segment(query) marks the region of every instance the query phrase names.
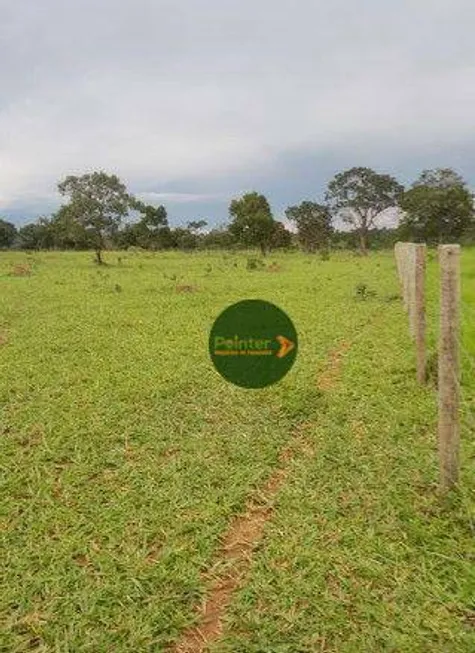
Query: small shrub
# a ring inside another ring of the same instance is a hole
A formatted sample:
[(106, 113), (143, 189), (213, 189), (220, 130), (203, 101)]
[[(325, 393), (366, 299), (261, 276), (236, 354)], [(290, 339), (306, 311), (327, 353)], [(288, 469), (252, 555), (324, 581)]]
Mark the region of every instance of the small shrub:
[(320, 258), (322, 261), (326, 261), (330, 259), (330, 255), (329, 250), (325, 249), (324, 249), (321, 251)]
[(398, 293), (396, 294), (387, 295), (384, 299), (385, 303), (389, 303), (401, 300), (402, 298), (401, 294)]
[(196, 286), (183, 284), (181, 285), (177, 285), (176, 288), (176, 292), (179, 293), (192, 293), (197, 292), (198, 288)]
[(264, 262), (261, 258), (257, 257), (248, 257), (247, 260), (246, 269), (251, 271), (256, 270), (262, 270), (265, 266)]
[(371, 297), (375, 297), (377, 293), (375, 291), (368, 288), (367, 284), (363, 283), (359, 283), (356, 287), (355, 289), (355, 293), (357, 298), (363, 300), (369, 299)]

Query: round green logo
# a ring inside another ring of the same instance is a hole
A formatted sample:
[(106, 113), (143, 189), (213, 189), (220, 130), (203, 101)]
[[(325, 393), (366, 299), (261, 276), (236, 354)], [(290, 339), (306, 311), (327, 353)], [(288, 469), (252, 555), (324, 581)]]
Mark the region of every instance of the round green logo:
[(248, 388), (263, 388), (280, 380), (291, 369), (297, 354), (297, 333), (290, 318), (274, 304), (260, 300), (244, 300), (230, 306), (219, 315), (210, 331), (209, 344), (210, 356), (217, 371), (227, 380), (241, 387)]

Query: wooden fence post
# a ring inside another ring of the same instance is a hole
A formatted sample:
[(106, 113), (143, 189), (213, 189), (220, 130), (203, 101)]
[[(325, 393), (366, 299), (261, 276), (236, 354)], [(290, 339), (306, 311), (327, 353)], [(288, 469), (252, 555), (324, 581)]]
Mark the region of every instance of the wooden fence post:
[(460, 245), (440, 245), (439, 250), (440, 280), (440, 327), (438, 361), (438, 430), (439, 446), (440, 486), (443, 491), (449, 490), (457, 484), (459, 473), (459, 347), (458, 343), (459, 333), (459, 318), (460, 274), (459, 265)]
[(426, 328), (425, 305), (425, 281), (426, 259), (426, 246), (423, 244), (416, 244), (415, 249), (415, 296), (414, 300), (415, 304), (414, 310), (415, 320), (416, 365), (417, 371), (417, 380), (419, 384), (425, 384), (426, 380), (426, 347), (425, 336)]
[(408, 305), (409, 327), (409, 331), (412, 338), (415, 339), (416, 333), (415, 295), (416, 261), (416, 245), (411, 242), (408, 246), (407, 256), (408, 260)]
[(403, 297), (404, 307), (407, 313), (409, 309), (408, 298), (408, 278), (409, 280), (408, 271), (408, 244), (405, 242), (402, 251), (402, 259), (403, 281)]

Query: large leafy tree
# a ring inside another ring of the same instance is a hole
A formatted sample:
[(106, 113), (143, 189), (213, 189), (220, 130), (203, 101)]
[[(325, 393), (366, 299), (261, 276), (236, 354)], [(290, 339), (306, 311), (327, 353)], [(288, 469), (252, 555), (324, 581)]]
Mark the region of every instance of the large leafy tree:
[(292, 243), (292, 234), (288, 231), (283, 223), (275, 220), (274, 224), (274, 228), (271, 235), (269, 244), (271, 249), (283, 249), (291, 247)]
[(424, 170), (409, 190), (402, 195), (400, 205), (404, 212), (404, 216), (401, 222), (400, 231), (402, 237), (407, 239), (420, 240), (433, 244), (459, 240), (466, 232), (474, 227), (474, 216), (472, 196), (464, 181), (457, 173), (450, 169)]
[(464, 186), (465, 182), (461, 176), (451, 168), (438, 168), (434, 169), (426, 169), (422, 171), (417, 181), (412, 185), (415, 186), (421, 185), (427, 187), (440, 189), (447, 188), (451, 188), (457, 186)]
[(233, 247), (234, 243), (234, 238), (225, 224), (211, 230), (207, 233), (203, 235), (202, 241), (202, 245), (204, 248), (215, 249), (228, 249)]
[(168, 225), (167, 213), (166, 209), (162, 204), (156, 207), (152, 205), (148, 205), (138, 200), (133, 200), (133, 208), (141, 214), (140, 222), (151, 231), (155, 231), (163, 227)]
[(167, 213), (165, 207), (161, 205), (156, 207), (145, 204), (139, 201), (135, 201), (133, 208), (141, 213), (141, 217), (139, 221), (130, 226), (130, 232), (134, 233), (136, 242), (132, 244), (148, 249), (160, 249), (163, 233), (168, 227)]
[(274, 221), (269, 204), (265, 196), (256, 192), (250, 192), (237, 199), (232, 200), (229, 209), (230, 216), (232, 220), (229, 227), (230, 233), (242, 244), (249, 247), (259, 247), (263, 255), (268, 251), (274, 229)]
[(326, 206), (310, 201), (304, 201), (299, 205), (290, 207), (285, 211), (288, 220), (296, 224), (299, 243), (304, 250), (312, 254), (320, 248), (326, 248), (333, 230), (330, 211)]
[(124, 249), (134, 246), (155, 250), (164, 248), (164, 235), (169, 233), (167, 214), (165, 207), (161, 206), (156, 207), (147, 205), (137, 200), (133, 204), (134, 211), (140, 212), (141, 216), (137, 221), (127, 224), (117, 232), (114, 238), (114, 242), (119, 248)]
[(41, 239), (40, 230), (37, 224), (33, 223), (30, 223), (20, 228), (18, 233), (19, 235), (19, 245), (22, 249), (29, 250), (40, 249), (41, 245)]
[(206, 220), (198, 220), (196, 221), (191, 221), (187, 223), (187, 229), (191, 232), (197, 234), (201, 232), (208, 224)]
[(54, 247), (60, 249), (74, 249), (85, 250), (94, 247), (94, 236), (87, 230), (85, 226), (75, 219), (73, 214), (66, 204), (58, 209), (47, 222), (47, 227)]
[(17, 236), (17, 230), (15, 226), (11, 223), (5, 220), (0, 219), (0, 248), (7, 248), (11, 247), (15, 240)]
[(173, 247), (185, 251), (191, 251), (196, 249), (198, 245), (198, 235), (188, 228), (178, 227), (170, 231), (172, 239)]
[(376, 222), (381, 213), (391, 207), (397, 206), (400, 197), (404, 189), (391, 175), (377, 173), (368, 167), (355, 167), (337, 174), (328, 185), (326, 196), (326, 200), (334, 217), (339, 217), (353, 228), (358, 234), (361, 252), (366, 254), (368, 245), (368, 234), (371, 229), (377, 226)]
[(130, 223), (125, 224), (124, 227), (117, 231), (114, 237), (114, 244), (117, 248), (122, 249), (128, 249), (129, 247), (133, 247), (140, 246), (139, 241), (142, 235), (143, 235), (138, 222), (130, 224)]
[(85, 228), (91, 237), (96, 254), (96, 259), (99, 264), (103, 263), (101, 254), (106, 245), (107, 239), (112, 239), (116, 234), (123, 218), (132, 210), (137, 208), (137, 200), (129, 194), (124, 183), (115, 175), (109, 175), (102, 171), (76, 176), (70, 175), (57, 185), (60, 194), (69, 198), (69, 203), (62, 209), (68, 213), (70, 219)]
[(33, 250), (48, 249), (54, 247), (54, 237), (51, 229), (50, 222), (46, 217), (40, 217), (36, 223), (30, 223), (20, 228), (18, 232), (18, 237), (20, 248), (27, 250)]

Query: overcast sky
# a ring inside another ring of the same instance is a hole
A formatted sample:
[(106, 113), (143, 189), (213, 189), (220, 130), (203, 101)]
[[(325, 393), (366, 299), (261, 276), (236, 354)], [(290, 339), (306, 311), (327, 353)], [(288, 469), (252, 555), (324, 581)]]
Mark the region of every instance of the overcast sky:
[(365, 0), (63, 0), (0, 0), (0, 215), (19, 224), (52, 211), (59, 203), (55, 185), (63, 176), (101, 169), (118, 174), (135, 194), (153, 203), (166, 205), (172, 225), (203, 217), (213, 224), (226, 221), (229, 199), (251, 189), (266, 193), (277, 218), (287, 206), (305, 199), (322, 199), (326, 184), (336, 172), (359, 164), (393, 174), (403, 183), (410, 183), (423, 168), (452, 166), (475, 188), (475, 5), (472, 0)]

